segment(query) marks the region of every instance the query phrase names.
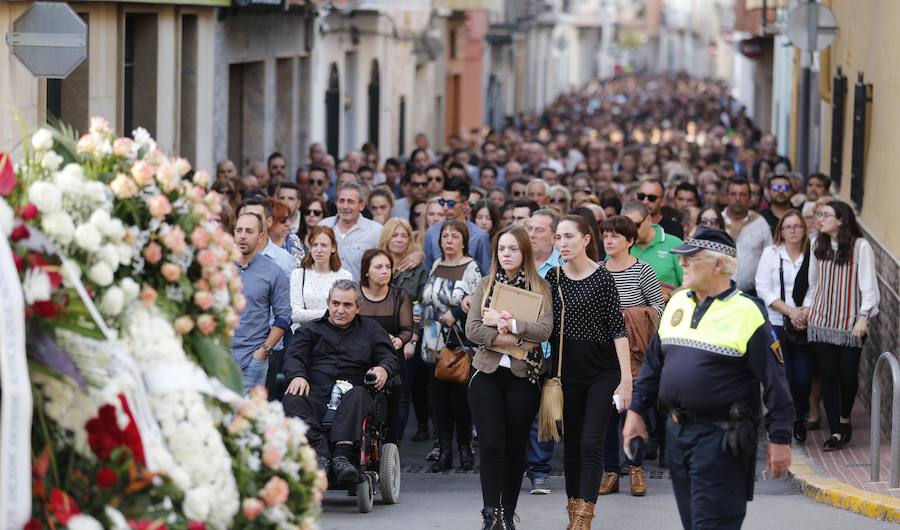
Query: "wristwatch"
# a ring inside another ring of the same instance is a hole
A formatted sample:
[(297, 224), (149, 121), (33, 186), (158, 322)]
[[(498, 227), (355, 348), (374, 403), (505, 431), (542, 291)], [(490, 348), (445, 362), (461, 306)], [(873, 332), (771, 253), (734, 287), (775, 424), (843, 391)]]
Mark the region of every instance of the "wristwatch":
[(273, 349), (272, 347), (265, 343), (262, 346), (265, 351), (267, 355), (270, 354)]

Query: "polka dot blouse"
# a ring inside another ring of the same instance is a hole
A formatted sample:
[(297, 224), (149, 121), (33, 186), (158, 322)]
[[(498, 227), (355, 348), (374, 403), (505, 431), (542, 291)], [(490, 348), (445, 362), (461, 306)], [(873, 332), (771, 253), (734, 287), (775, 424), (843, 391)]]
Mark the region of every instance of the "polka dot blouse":
[[(560, 285), (565, 303), (565, 320), (564, 339), (609, 343), (616, 338), (627, 336), (618, 292), (613, 278), (604, 266), (600, 266), (595, 272), (586, 278), (576, 281), (567, 277), (561, 268), (555, 268), (547, 272), (546, 279), (550, 285), (553, 299), (554, 319), (554, 340), (558, 340), (562, 310), (562, 301), (559, 296), (558, 283)], [(557, 271), (560, 271), (560, 279), (557, 278)]]

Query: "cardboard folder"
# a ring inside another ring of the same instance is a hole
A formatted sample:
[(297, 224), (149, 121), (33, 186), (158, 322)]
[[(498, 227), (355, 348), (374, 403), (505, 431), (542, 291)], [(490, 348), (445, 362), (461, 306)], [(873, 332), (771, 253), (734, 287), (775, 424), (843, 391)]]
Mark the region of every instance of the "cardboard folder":
[[(495, 281), (493, 293), (489, 308), (498, 311), (508, 311), (516, 320), (534, 322), (539, 319), (544, 296), (537, 293), (501, 283)], [(515, 346), (491, 346), (491, 350), (506, 354), (517, 359), (524, 360), (528, 352)]]

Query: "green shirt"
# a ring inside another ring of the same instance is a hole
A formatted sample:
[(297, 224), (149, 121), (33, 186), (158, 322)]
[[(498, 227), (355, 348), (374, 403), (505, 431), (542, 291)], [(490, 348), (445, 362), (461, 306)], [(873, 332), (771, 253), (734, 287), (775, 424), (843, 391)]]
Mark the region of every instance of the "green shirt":
[(636, 242), (631, 248), (631, 255), (649, 264), (653, 269), (662, 286), (665, 293), (681, 286), (683, 282), (683, 273), (677, 254), (672, 254), (670, 250), (682, 244), (682, 240), (675, 236), (668, 234), (658, 225), (653, 225), (657, 235), (647, 248), (640, 248)]

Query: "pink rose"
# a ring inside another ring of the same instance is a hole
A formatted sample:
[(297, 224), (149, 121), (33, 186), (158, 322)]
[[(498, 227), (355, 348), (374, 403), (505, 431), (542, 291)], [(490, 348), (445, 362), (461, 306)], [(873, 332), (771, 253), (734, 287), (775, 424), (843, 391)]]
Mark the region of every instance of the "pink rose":
[(125, 137), (120, 137), (115, 140), (113, 144), (113, 153), (118, 156), (123, 157), (130, 157), (133, 152), (133, 140), (129, 138)]
[(157, 169), (155, 177), (162, 190), (168, 193), (177, 188), (181, 178), (176, 173), (175, 169), (170, 163), (162, 163)]
[(171, 204), (166, 196), (159, 194), (150, 198), (148, 202), (148, 208), (152, 217), (162, 219), (169, 214), (172, 210)]
[(211, 177), (208, 171), (200, 170), (195, 172), (193, 179), (194, 184), (201, 187), (201, 188), (208, 189), (211, 182)]
[(210, 315), (205, 313), (200, 315), (197, 319), (196, 323), (199, 330), (203, 335), (210, 335), (215, 331), (216, 327), (216, 322), (214, 318)]
[(210, 237), (209, 233), (206, 229), (201, 226), (197, 226), (191, 233), (191, 242), (194, 247), (198, 250), (203, 250), (208, 246)]
[(190, 316), (183, 315), (174, 320), (174, 327), (176, 332), (181, 335), (185, 335), (192, 330), (194, 326), (194, 323)]
[(263, 502), (256, 498), (245, 498), (242, 504), (242, 511), (244, 516), (248, 521), (252, 521), (259, 517), (264, 510), (265, 506)]
[(289, 488), (288, 483), (282, 478), (275, 476), (270, 479), (259, 493), (259, 497), (264, 500), (269, 507), (275, 507), (283, 504), (288, 500)]
[(224, 319), (228, 329), (233, 331), (238, 326), (239, 322), (239, 318), (237, 314), (234, 310), (229, 308), (226, 311)]
[(202, 290), (206, 291), (210, 290), (209, 284), (205, 279), (201, 279), (196, 282), (194, 286), (196, 291), (197, 290)]
[(144, 286), (140, 294), (140, 299), (143, 304), (147, 307), (152, 307), (156, 303), (158, 295), (155, 289), (148, 286)]
[(119, 173), (114, 180), (110, 183), (110, 187), (116, 196), (121, 199), (125, 199), (130, 198), (137, 194), (138, 190), (138, 186), (132, 178), (123, 173)]
[(250, 399), (262, 404), (266, 404), (268, 401), (268, 392), (265, 386), (255, 386), (249, 391), (249, 395)]
[(220, 272), (215, 272), (210, 278), (210, 284), (216, 289), (220, 289), (226, 286), (227, 282), (227, 279), (224, 274)]
[(246, 307), (246, 298), (243, 294), (239, 293), (234, 296), (233, 302), (233, 306), (235, 310), (239, 313), (243, 311)]
[[(177, 173), (180, 177), (184, 177), (191, 169), (191, 165), (186, 159), (182, 158), (177, 158), (174, 162), (174, 166)], [(196, 182), (196, 173), (195, 174), (194, 178)], [(199, 170), (197, 173), (200, 173)]]
[(154, 172), (154, 168), (149, 164), (138, 159), (133, 165), (131, 169), (131, 174), (135, 181), (141, 186), (146, 186), (153, 182)]
[(276, 447), (269, 445), (264, 448), (262, 456), (262, 463), (274, 470), (280, 469), (282, 461), (282, 454)]
[(211, 250), (207, 249), (200, 252), (197, 257), (198, 261), (203, 268), (210, 268), (214, 266), (218, 261), (216, 254)]
[(208, 310), (213, 306), (214, 302), (214, 297), (211, 292), (207, 291), (196, 291), (193, 298), (194, 304), (201, 308), (204, 312)]
[(233, 276), (228, 280), (229, 290), (234, 294), (241, 293), (243, 288), (241, 279), (237, 276)]
[(170, 263), (164, 263), (161, 268), (161, 272), (164, 278), (168, 281), (173, 283), (177, 282), (181, 275), (181, 269), (178, 265)]
[(210, 209), (204, 203), (198, 203), (193, 206), (193, 213), (202, 219), (209, 219), (211, 215)]
[(150, 242), (143, 250), (143, 255), (146, 261), (152, 265), (158, 263), (162, 258), (162, 247), (158, 243), (154, 242)]
[(166, 247), (174, 254), (181, 254), (186, 250), (186, 246), (185, 234), (183, 230), (180, 226), (175, 226), (165, 231), (161, 236), (161, 240)]

